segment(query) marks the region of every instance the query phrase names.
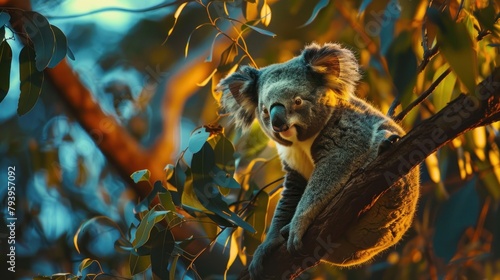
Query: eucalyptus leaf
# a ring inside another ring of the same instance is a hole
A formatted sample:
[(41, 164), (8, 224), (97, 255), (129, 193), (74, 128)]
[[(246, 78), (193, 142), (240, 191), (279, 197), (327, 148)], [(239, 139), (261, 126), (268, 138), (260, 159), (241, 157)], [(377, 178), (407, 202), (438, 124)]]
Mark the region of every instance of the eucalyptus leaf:
[(50, 24), (46, 18), (42, 15), (36, 12), (32, 11), (25, 11), (23, 19), (23, 26), (26, 32), (26, 34), (30, 39), (34, 46), (36, 55), (35, 59), (36, 61), (36, 67), (40, 72), (47, 67), (53, 57), (55, 49), (55, 36)]
[(272, 32), (255, 26), (251, 25), (243, 24), (247, 27), (261, 34), (272, 37), (276, 37), (277, 36), (276, 34)]
[(223, 199), (215, 184), (205, 177), (197, 179), (196, 176), (193, 181), (193, 189), (198, 199), (204, 207), (218, 215), (220, 217), (230, 222), (235, 225), (239, 226), (250, 232), (255, 233), (255, 230), (246, 222), (242, 219), (235, 213), (230, 210), (228, 205)]
[(25, 114), (33, 108), (37, 101), (41, 92), (42, 86), (44, 81), (44, 77), (43, 72), (38, 71), (35, 65), (35, 52), (29, 46), (25, 46), (21, 51), (19, 56), (20, 78), (20, 89), (21, 91), (18, 106), (17, 112), (20, 116)]
[(166, 229), (163, 229), (151, 237), (152, 241), (151, 258), (151, 265), (153, 274), (160, 279), (168, 279), (170, 274), (168, 268), (169, 261), (173, 251), (175, 244), (173, 236), (170, 230)]
[(166, 191), (161, 182), (162, 181), (156, 181), (153, 186), (153, 188), (147, 196), (139, 203), (135, 206), (135, 212), (139, 213), (144, 211), (148, 209), (149, 206), (154, 199), (157, 195), (158, 193)]
[[(0, 73), (2, 73), (0, 76), (0, 101), (1, 103), (9, 91), (10, 85), (10, 76), (11, 70), (12, 54), (12, 50), (10, 46), (5, 40), (0, 43)], [(4, 30), (2, 26), (0, 29)]]
[(228, 173), (232, 176), (235, 170), (235, 161), (234, 157), (235, 149), (231, 141), (225, 137), (226, 136), (221, 135), (214, 148), (215, 160), (216, 166)]
[(311, 15), (309, 18), (303, 25), (299, 26), (299, 28), (301, 28), (311, 24), (316, 18), (320, 11), (326, 7), (329, 3), (331, 1), (327, 0), (320, 0), (315, 6)]
[(142, 246), (148, 241), (152, 230), (155, 224), (165, 218), (167, 211), (157, 211), (155, 207), (149, 211), (143, 218), (140, 223), (135, 234), (135, 238), (132, 242), (134, 249), (140, 248)]
[(208, 175), (215, 165), (215, 156), (214, 151), (208, 142), (204, 142), (203, 146), (198, 152), (194, 153), (192, 158), (191, 165), (191, 171), (195, 174), (203, 174)]
[(186, 174), (182, 168), (182, 167), (179, 161), (174, 168), (174, 172), (171, 178), (168, 179), (167, 182), (175, 187), (179, 193), (181, 196), (184, 189), (184, 186), (186, 182), (187, 177)]
[(138, 256), (134, 254), (130, 254), (129, 263), (130, 272), (132, 276), (140, 273), (148, 269), (151, 264), (150, 256)]
[(75, 59), (75, 58), (74, 54), (69, 46), (68, 46), (67, 50), (67, 54), (68, 58), (69, 58), (74, 61)]
[(52, 68), (54, 67), (61, 61), (65, 58), (68, 51), (67, 39), (63, 32), (57, 27), (53, 25), (51, 25), (52, 30), (55, 38), (55, 47), (53, 56), (49, 64), (48, 63), (48, 67)]
[(442, 13), (433, 8), (429, 8), (427, 13), (430, 20), (438, 27), (437, 42), (441, 53), (449, 64), (460, 80), (465, 86), (471, 94), (474, 93), (476, 85), (477, 69), (477, 61), (473, 43), (464, 22), (454, 22), (448, 13)]
[(206, 142), (210, 135), (210, 134), (203, 126), (202, 128), (196, 129), (192, 134), (189, 140), (188, 147), (189, 149), (193, 154), (199, 152), (202, 148)]
[(140, 170), (135, 172), (130, 175), (131, 179), (136, 183), (143, 181), (145, 181), (149, 182), (150, 177), (151, 173), (148, 169), (143, 169), (145, 170)]
[(10, 20), (11, 18), (9, 14), (5, 12), (0, 12), (0, 27), (2, 27), (7, 24)]
[(265, 231), (266, 226), (267, 214), (267, 210), (269, 202), (269, 194), (263, 191), (255, 191), (255, 195), (257, 195), (251, 207), (251, 214), (244, 220), (247, 222), (257, 231), (253, 234), (247, 231), (244, 232), (243, 244), (248, 254), (253, 255), (256, 249), (261, 243), (263, 239)]

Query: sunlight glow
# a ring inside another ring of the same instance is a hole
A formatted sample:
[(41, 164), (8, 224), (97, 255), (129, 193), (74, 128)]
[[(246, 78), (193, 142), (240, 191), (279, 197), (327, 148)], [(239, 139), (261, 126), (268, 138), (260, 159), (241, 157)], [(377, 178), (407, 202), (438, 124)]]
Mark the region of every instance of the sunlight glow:
[[(61, 7), (61, 14), (78, 14), (97, 10), (110, 7), (131, 8), (137, 8), (137, 0), (134, 5), (134, 1), (126, 0), (109, 0), (105, 1), (99, 0), (88, 0), (84, 1), (66, 1)], [(137, 16), (132, 13), (128, 13), (116, 11), (107, 11), (86, 16), (81, 18), (92, 22), (97, 22), (109, 29), (121, 29), (135, 19), (132, 19)]]

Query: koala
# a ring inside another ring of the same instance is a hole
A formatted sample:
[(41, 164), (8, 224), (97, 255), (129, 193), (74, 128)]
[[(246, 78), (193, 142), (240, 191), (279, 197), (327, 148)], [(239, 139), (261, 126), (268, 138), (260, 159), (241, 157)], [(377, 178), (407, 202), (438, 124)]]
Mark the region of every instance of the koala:
[[(351, 51), (333, 43), (327, 43), (323, 45), (313, 44), (305, 47), (301, 54), (288, 61), (257, 69), (247, 66), (221, 80), (217, 88), (222, 92), (221, 108), (230, 114), (236, 126), (245, 129), (256, 119), (267, 136), (274, 141), (285, 172), (284, 189), (265, 239), (257, 249), (249, 266), (249, 272), (252, 279), (266, 279), (261, 270), (268, 254), (286, 242), (287, 249), (292, 253), (300, 251), (304, 234), (315, 219), (341, 189), (352, 175), (360, 171), (406, 133), (399, 125), (371, 105), (353, 94), (360, 76), (358, 63)], [(373, 207), (351, 225), (343, 237), (336, 241), (338, 247), (322, 261), (339, 266), (355, 266), (368, 261), (380, 252), (397, 243), (410, 226), (414, 215), (419, 195), (419, 170), (415, 167), (378, 199)]]

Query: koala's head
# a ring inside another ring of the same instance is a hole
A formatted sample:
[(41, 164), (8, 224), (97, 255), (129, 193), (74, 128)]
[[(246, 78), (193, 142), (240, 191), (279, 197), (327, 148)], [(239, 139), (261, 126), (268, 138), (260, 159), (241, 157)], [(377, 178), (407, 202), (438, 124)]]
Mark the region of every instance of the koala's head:
[(350, 95), (354, 93), (355, 85), (359, 79), (358, 64), (352, 53), (338, 45), (329, 43), (322, 46), (315, 44), (308, 45), (300, 55), (286, 62), (257, 69), (247, 66), (241, 67), (240, 70), (220, 81), (218, 88), (223, 93), (221, 101), (222, 108), (231, 115), (237, 127), (247, 128), (256, 116), (265, 133), (275, 141), (283, 145), (291, 145), (296, 141), (303, 141), (313, 136), (320, 131), (340, 100), (348, 100)]

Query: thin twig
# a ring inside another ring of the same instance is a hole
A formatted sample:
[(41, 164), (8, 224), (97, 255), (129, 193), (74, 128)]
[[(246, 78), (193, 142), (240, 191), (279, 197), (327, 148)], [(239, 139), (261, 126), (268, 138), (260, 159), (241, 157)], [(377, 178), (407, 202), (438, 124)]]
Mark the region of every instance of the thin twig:
[(397, 122), (401, 121), (413, 108), (419, 104), (429, 96), (444, 78), (451, 72), (451, 68), (449, 68), (441, 74), (429, 87), (427, 90), (426, 90), (416, 99), (401, 112), (395, 117), (393, 119)]

